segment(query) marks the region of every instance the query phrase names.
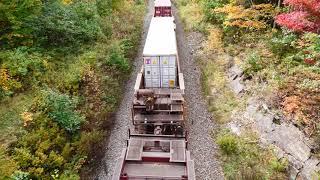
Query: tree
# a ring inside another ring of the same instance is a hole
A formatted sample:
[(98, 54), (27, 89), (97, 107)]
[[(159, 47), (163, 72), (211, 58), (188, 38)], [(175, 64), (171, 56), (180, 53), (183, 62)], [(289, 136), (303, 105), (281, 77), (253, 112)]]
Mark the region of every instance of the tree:
[(296, 32), (309, 32), (320, 33), (320, 1), (318, 0), (285, 0), (284, 3), (286, 5), (292, 7), (293, 11), (288, 13), (284, 13), (277, 16), (276, 19), (277, 24), (278, 24)]
[(40, 0), (1, 0), (0, 3), (0, 48), (7, 47), (15, 47), (21, 45), (32, 45), (32, 28), (27, 26), (28, 21), (34, 18), (41, 13), (42, 1)]

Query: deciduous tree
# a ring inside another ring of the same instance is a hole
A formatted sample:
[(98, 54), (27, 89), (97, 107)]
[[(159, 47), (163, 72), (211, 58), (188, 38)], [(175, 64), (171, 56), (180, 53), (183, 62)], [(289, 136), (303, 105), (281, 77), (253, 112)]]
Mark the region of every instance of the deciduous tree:
[(281, 14), (276, 17), (276, 22), (281, 26), (287, 27), (287, 28), (297, 32), (311, 32), (320, 33), (320, 1), (318, 0), (284, 0), (284, 4), (290, 7), (292, 7), (293, 11), (286, 13)]

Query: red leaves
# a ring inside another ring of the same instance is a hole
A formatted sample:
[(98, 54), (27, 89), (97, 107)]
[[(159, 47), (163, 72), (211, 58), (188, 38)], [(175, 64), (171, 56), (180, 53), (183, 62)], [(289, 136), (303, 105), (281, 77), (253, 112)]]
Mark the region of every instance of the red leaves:
[(307, 64), (311, 65), (315, 65), (316, 64), (316, 60), (311, 58), (307, 58), (303, 60), (305, 61), (304, 62)]
[(290, 13), (285, 13), (281, 14), (276, 17), (276, 21), (278, 24), (294, 31), (301, 32), (311, 32), (320, 33), (320, 1), (318, 0), (285, 0), (284, 3), (285, 5), (292, 6), (294, 10)]
[(284, 4), (290, 6), (291, 6), (296, 10), (302, 10), (311, 12), (312, 14), (316, 14), (320, 15), (320, 1), (318, 0), (284, 0)]

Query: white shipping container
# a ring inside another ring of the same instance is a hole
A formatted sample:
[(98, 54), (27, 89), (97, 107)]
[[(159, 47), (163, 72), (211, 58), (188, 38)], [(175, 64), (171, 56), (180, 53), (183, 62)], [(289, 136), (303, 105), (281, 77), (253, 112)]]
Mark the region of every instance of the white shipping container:
[(144, 57), (144, 68), (145, 74), (144, 72), (145, 83), (145, 87), (150, 88), (160, 88), (161, 86), (161, 81), (159, 65), (159, 57)]
[(176, 76), (163, 76), (162, 79), (161, 83), (162, 82), (161, 86), (165, 88), (172, 88), (176, 87)]
[(176, 88), (177, 70), (177, 47), (176, 40), (174, 19), (171, 17), (155, 17), (152, 18), (147, 37), (143, 53), (144, 61), (145, 87), (148, 88)]
[(160, 56), (160, 64), (161, 82), (161, 87), (166, 88), (172, 88), (176, 87), (176, 80), (177, 76), (176, 69), (176, 57), (174, 56)]

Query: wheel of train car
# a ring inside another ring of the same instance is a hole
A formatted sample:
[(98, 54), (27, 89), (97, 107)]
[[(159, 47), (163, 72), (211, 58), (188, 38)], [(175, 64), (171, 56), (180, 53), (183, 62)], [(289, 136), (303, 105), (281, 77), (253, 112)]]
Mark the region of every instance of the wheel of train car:
[(183, 133), (184, 131), (182, 126), (178, 125), (175, 129), (175, 134), (179, 136), (183, 136)]
[(149, 124), (147, 125), (146, 126), (146, 134), (154, 134), (154, 128), (155, 130), (154, 125), (150, 124)]

